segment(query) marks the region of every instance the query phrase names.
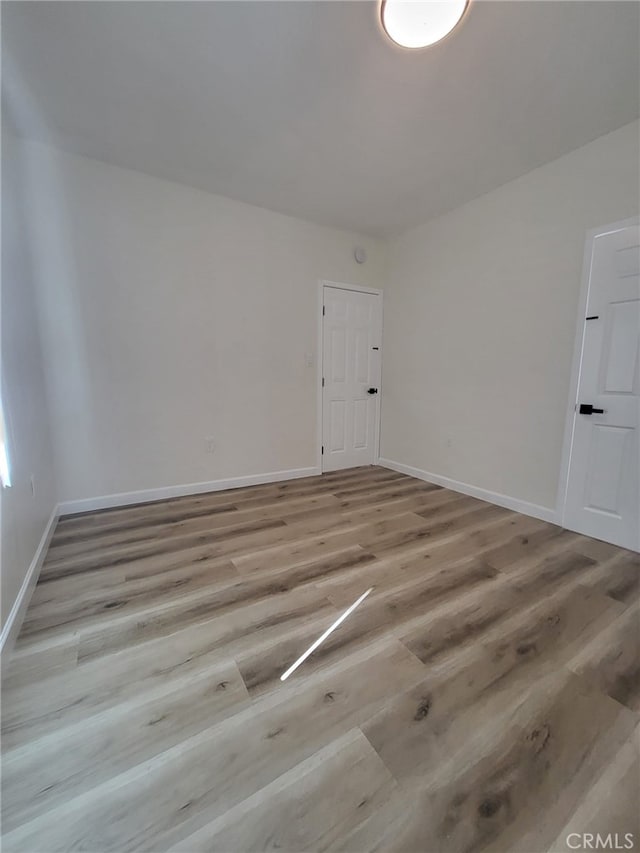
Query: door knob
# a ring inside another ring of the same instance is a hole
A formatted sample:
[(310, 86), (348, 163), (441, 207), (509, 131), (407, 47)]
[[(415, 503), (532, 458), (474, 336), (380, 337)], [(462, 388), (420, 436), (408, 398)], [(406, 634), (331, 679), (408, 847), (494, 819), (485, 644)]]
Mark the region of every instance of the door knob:
[(376, 394), (378, 393), (378, 389), (373, 387), (369, 387), (371, 388), (368, 388), (367, 393), (370, 395)]
[(592, 404), (580, 404), (579, 409), (579, 413), (585, 415), (600, 414), (604, 413), (604, 409), (598, 408), (594, 408)]

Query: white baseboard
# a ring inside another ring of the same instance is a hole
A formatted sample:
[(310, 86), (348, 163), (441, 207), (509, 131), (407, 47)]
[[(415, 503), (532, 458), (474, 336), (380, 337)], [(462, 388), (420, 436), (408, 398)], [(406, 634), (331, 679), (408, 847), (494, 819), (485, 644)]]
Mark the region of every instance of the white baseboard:
[(59, 516), (59, 507), (55, 506), (49, 519), (18, 594), (0, 634), (0, 654), (9, 655), (12, 650), (23, 621), (26, 610), (39, 577), (40, 571)]
[(59, 504), (59, 516), (161, 500), (178, 497), (283, 481), (318, 475), (322, 472), (318, 467), (309, 467), (211, 481), (163, 487), (64, 502)]
[(480, 499), (547, 522), (558, 524), (558, 520), (556, 510), (465, 483), (440, 475), (432, 473), (384, 458), (379, 458), (377, 464), (382, 466), (437, 485)]

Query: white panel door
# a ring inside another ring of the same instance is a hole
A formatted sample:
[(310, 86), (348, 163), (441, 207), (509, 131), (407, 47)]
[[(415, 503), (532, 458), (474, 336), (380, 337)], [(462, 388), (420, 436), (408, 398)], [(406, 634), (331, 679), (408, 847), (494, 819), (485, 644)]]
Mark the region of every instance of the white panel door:
[(570, 529), (634, 550), (640, 550), (640, 429), (640, 228), (633, 226), (596, 237), (593, 244), (581, 364), (575, 415), (564, 518), (564, 525)]
[(323, 443), (322, 466), (324, 471), (372, 464), (374, 460), (380, 395), (381, 299), (379, 295), (325, 286), (323, 308)]

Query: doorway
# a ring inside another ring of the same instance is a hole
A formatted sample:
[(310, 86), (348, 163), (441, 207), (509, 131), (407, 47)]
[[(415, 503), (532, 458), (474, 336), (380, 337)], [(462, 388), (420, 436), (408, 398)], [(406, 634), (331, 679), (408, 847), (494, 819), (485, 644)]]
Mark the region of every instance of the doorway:
[(640, 426), (640, 226), (634, 221), (591, 232), (585, 253), (585, 269), (572, 382), (571, 404), (568, 416), (561, 490), (562, 522), (566, 528), (630, 549), (640, 550)]
[(378, 456), (381, 387), (382, 309), (382, 295), (380, 291), (324, 282), (321, 285), (321, 313), (320, 317), (321, 371), (320, 383), (321, 405), (321, 471), (330, 471), (373, 464)]

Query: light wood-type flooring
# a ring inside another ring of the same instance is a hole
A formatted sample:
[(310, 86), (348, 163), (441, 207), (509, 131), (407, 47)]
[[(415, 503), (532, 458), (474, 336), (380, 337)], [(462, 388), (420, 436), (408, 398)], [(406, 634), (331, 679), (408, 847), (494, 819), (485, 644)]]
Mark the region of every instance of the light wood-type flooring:
[[(640, 701), (638, 555), (385, 469), (375, 467), (61, 518), (12, 657), (5, 665), (2, 700), (2, 851), (62, 851), (321, 851), (521, 851), (576, 850), (583, 833), (617, 833), (617, 842), (640, 848), (637, 814)], [(279, 675), (370, 586), (374, 591), (284, 684)]]

